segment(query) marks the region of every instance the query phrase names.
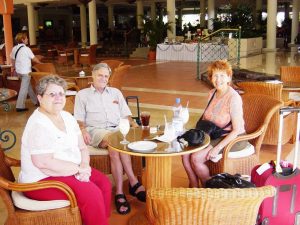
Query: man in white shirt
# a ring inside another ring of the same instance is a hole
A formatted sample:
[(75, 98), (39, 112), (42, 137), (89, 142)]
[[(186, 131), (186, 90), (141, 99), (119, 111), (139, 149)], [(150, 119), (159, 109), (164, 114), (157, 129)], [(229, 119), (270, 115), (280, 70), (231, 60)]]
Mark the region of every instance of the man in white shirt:
[[(74, 115), (80, 125), (85, 142), (90, 145), (101, 148), (106, 148), (108, 144), (107, 141), (108, 134), (114, 132), (118, 127), (120, 118), (127, 118), (130, 122), (131, 126), (135, 127), (139, 126), (132, 120), (130, 110), (120, 90), (107, 86), (111, 71), (110, 67), (105, 63), (99, 63), (92, 70), (93, 84), (89, 87), (78, 92), (75, 99)], [(138, 181), (133, 172), (132, 168), (131, 159), (129, 155), (110, 150), (109, 152), (112, 174), (116, 184), (116, 191), (115, 202), (117, 210), (120, 214), (126, 214), (130, 212), (130, 206), (126, 199), (123, 190), (123, 168), (128, 177), (130, 185), (130, 193), (135, 196), (141, 201), (145, 201), (145, 189)]]

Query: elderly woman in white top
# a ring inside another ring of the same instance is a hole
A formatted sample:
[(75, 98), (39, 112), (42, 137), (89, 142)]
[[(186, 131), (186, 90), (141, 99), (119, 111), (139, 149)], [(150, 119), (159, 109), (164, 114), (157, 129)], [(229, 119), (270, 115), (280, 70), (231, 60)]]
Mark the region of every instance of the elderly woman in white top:
[(25, 102), (27, 98), (28, 93), (32, 101), (36, 106), (37, 104), (37, 98), (31, 86), (30, 82), (30, 78), (29, 74), (32, 70), (31, 69), (31, 65), (32, 67), (31, 61), (33, 61), (37, 63), (41, 63), (38, 58), (34, 55), (30, 48), (26, 46), (28, 43), (28, 38), (26, 33), (18, 33), (15, 38), (15, 39), (18, 44), (14, 46), (10, 55), (10, 57), (15, 70), (20, 77), (21, 79), (21, 84), (16, 105), (16, 111), (19, 112), (27, 111), (28, 109), (29, 108), (25, 108)]
[[(65, 96), (66, 82), (57, 76), (46, 76), (40, 80), (37, 89), (38, 99), (41, 106), (33, 112), (27, 123), (22, 137), (21, 154), (21, 170), (19, 178), (20, 182), (25, 183), (39, 181), (53, 180), (62, 182), (66, 184), (72, 189), (76, 196), (82, 219), (85, 225), (108, 225), (108, 219), (110, 215), (111, 184), (108, 178), (103, 174), (89, 166), (89, 153), (76, 120), (72, 115), (67, 112), (63, 111), (64, 106), (66, 101)], [(66, 197), (61, 191), (54, 189), (44, 189), (24, 193), (27, 197), (38, 200), (53, 200), (66, 199)]]

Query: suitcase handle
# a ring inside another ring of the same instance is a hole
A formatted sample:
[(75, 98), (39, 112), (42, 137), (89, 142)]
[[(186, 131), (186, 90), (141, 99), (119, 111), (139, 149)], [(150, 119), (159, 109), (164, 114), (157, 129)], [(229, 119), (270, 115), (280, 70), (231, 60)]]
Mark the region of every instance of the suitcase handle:
[(283, 125), (283, 121), (284, 113), (289, 112), (297, 112), (297, 116), (296, 133), (296, 139), (294, 155), (293, 170), (294, 172), (297, 167), (298, 156), (299, 138), (299, 132), (300, 114), (300, 108), (296, 107), (284, 107), (279, 110), (280, 117), (279, 115), (279, 132), (278, 136), (277, 155), (276, 172), (278, 173), (281, 171), (280, 162), (282, 147), (282, 140)]

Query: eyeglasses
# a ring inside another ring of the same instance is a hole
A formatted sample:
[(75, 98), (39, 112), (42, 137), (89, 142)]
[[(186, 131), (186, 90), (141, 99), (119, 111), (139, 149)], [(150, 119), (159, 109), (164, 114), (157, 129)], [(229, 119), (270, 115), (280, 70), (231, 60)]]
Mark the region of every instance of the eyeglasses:
[(62, 92), (58, 92), (60, 93), (45, 93), (43, 94), (52, 97), (50, 98), (61, 97), (65, 97), (66, 95), (66, 93)]

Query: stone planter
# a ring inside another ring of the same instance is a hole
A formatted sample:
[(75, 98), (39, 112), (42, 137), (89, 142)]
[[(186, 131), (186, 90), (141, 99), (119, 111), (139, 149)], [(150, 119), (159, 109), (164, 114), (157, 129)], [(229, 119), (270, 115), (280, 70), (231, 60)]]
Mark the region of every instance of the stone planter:
[[(263, 38), (261, 37), (258, 37), (254, 38), (242, 38), (240, 44), (240, 57), (244, 57), (249, 55), (252, 54), (259, 54), (262, 52), (263, 44)], [(235, 45), (237, 44), (237, 40), (235, 39), (229, 39), (229, 41), (228, 45)], [(230, 48), (230, 54), (231, 56), (236, 55), (236, 52), (232, 52), (237, 50), (233, 49), (235, 48)]]

